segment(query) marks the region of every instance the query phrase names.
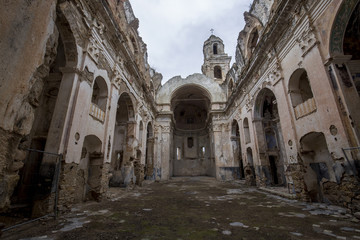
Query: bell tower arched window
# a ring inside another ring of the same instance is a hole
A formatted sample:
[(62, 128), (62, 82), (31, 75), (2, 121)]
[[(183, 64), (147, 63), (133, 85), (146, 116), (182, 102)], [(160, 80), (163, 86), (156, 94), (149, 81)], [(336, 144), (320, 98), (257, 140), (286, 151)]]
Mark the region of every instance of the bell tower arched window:
[(218, 44), (216, 43), (214, 44), (213, 45), (213, 53), (214, 55), (218, 54)]

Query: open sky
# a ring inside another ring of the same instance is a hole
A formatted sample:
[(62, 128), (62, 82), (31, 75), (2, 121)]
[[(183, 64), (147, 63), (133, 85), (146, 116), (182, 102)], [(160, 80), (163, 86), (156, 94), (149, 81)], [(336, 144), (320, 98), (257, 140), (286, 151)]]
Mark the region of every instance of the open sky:
[(139, 32), (144, 41), (147, 45), (148, 51), (148, 58), (150, 66), (163, 74), (163, 83), (175, 76), (181, 75), (183, 78), (194, 73), (201, 73), (201, 67), (203, 63), (203, 44), (211, 35), (210, 29), (214, 29), (214, 34), (222, 39), (225, 45), (225, 52), (232, 57), (232, 63), (234, 63), (236, 42), (239, 32), (244, 28), (244, 20), (243, 13), (249, 10), (252, 0), (130, 0), (135, 16), (140, 20)]

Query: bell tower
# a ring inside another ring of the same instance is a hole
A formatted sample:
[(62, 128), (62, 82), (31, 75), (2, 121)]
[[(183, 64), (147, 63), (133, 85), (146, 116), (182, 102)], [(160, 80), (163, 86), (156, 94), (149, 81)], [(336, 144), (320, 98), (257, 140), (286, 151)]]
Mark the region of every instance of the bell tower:
[(224, 45), (222, 40), (218, 37), (212, 34), (204, 43), (203, 50), (204, 58), (204, 62), (202, 66), (202, 73), (208, 77), (213, 79), (221, 83), (225, 80), (227, 72), (229, 71), (231, 58), (224, 51)]

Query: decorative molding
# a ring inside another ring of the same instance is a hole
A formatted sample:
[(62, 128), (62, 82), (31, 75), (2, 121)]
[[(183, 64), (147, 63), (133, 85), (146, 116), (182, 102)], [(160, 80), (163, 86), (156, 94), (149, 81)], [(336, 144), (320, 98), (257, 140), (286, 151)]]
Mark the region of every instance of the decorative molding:
[(222, 130), (222, 124), (213, 124), (212, 129), (213, 127), (213, 132), (221, 132)]
[(95, 28), (100, 35), (103, 35), (105, 29), (105, 25), (100, 21), (98, 19), (94, 18), (92, 22), (92, 25), (91, 26)]
[(222, 124), (224, 131), (229, 132), (231, 131), (231, 125), (228, 123), (224, 123)]
[(170, 133), (171, 131), (171, 127), (169, 126), (161, 126), (162, 133)]
[(154, 134), (155, 134), (159, 133), (161, 128), (160, 125), (156, 124), (154, 124), (153, 128)]
[(296, 40), (302, 52), (302, 57), (305, 57), (319, 42), (316, 37), (314, 32), (313, 28), (310, 27), (310, 28), (302, 33), (300, 37)]
[(254, 98), (252, 95), (251, 97), (249, 93), (248, 96), (246, 100), (245, 101), (245, 107), (247, 111), (247, 112), (251, 111), (253, 106), (254, 106)]
[(81, 73), (80, 77), (80, 81), (86, 81), (91, 87), (94, 80), (94, 73), (90, 72), (86, 66), (85, 68)]
[(87, 46), (87, 51), (92, 59), (93, 59), (97, 64), (99, 59), (100, 53), (100, 44), (94, 37), (90, 37), (89, 39), (88, 48)]
[[(274, 68), (270, 71), (267, 78), (269, 83), (266, 85), (270, 85), (272, 84), (273, 86), (277, 84), (279, 81), (283, 79), (282, 74), (282, 70), (280, 64), (276, 63)], [(264, 85), (263, 86), (264, 88)]]
[(114, 76), (112, 80), (112, 83), (119, 89), (120, 89), (120, 85), (122, 81), (121, 73), (116, 69), (114, 71), (113, 69), (113, 74)]

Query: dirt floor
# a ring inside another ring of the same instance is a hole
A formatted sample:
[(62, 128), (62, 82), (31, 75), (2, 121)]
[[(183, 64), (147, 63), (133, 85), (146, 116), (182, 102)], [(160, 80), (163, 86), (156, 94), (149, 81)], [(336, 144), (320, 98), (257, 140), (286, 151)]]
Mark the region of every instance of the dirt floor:
[(311, 204), (282, 198), (244, 185), (239, 182), (219, 182), (212, 178), (200, 177), (193, 178), (175, 178), (166, 182), (146, 184), (131, 190), (115, 188), (110, 189), (108, 199), (101, 202), (88, 202), (74, 206), (70, 213), (63, 214), (56, 220), (51, 218), (26, 225), (3, 232), (2, 239), (139, 239), (143, 240), (158, 239), (207, 239), (277, 239), (360, 239), (360, 225), (356, 218), (347, 213), (346, 209), (334, 206), (322, 204)]

